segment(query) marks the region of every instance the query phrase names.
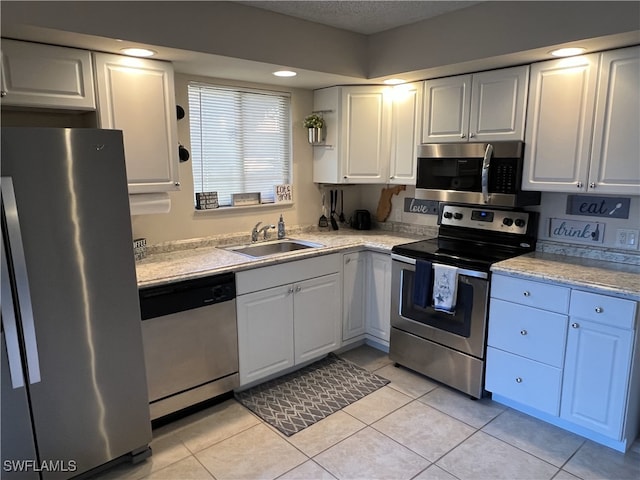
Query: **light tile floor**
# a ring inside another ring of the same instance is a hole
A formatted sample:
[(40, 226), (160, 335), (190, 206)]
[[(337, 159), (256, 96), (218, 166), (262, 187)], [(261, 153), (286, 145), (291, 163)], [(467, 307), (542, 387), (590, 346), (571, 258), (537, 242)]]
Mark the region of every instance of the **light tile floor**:
[(138, 466), (119, 465), (94, 477), (94, 480), (127, 479), (207, 480), (248, 479), (399, 479), (431, 480), (534, 479), (574, 480), (579, 479), (640, 479), (640, 447), (637, 441), (625, 455), (500, 405), (486, 398), (477, 401), (408, 370), (394, 367), (386, 354), (366, 345), (341, 354), (345, 358), (391, 380), (390, 384), (291, 437), (286, 437), (232, 399), (155, 430), (152, 444), (153, 456)]

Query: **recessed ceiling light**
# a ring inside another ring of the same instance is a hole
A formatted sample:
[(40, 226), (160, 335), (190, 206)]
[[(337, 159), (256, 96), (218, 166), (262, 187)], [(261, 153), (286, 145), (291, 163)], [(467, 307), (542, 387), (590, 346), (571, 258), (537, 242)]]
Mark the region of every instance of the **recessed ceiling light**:
[(384, 80), (383, 83), (389, 85), (399, 85), (407, 82), (405, 80), (397, 78), (392, 78), (390, 79)]
[(583, 53), (587, 50), (582, 47), (570, 47), (566, 48), (562, 48), (551, 51), (550, 54), (557, 57), (566, 57), (578, 55)]
[(124, 48), (120, 50), (120, 51), (126, 55), (128, 55), (138, 57), (149, 57), (154, 55), (158, 53), (153, 50), (142, 48)]
[(273, 72), (273, 75), (280, 77), (293, 77), (297, 75), (297, 73), (293, 71), (286, 70), (283, 70), (279, 71)]

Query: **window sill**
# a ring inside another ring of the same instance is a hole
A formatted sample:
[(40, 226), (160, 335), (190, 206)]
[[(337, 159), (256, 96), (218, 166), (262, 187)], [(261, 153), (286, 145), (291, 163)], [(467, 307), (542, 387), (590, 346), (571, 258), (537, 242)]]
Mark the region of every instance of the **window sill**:
[(278, 203), (265, 203), (253, 205), (239, 206), (223, 206), (213, 209), (203, 209), (201, 210), (193, 208), (196, 215), (220, 214), (229, 213), (238, 213), (243, 211), (260, 210), (273, 210), (277, 208), (290, 208), (295, 204), (292, 202), (282, 202)]

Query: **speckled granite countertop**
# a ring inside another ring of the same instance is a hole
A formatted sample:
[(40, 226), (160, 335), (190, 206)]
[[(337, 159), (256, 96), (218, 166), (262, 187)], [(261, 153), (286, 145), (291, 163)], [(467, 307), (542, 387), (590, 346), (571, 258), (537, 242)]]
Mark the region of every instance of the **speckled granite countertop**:
[(535, 252), (496, 263), (490, 268), (494, 272), (534, 280), (552, 281), (567, 286), (633, 300), (640, 301), (640, 266), (574, 257), (548, 253)]
[(291, 234), (288, 238), (323, 244), (322, 248), (311, 248), (263, 258), (253, 258), (218, 247), (212, 246), (210, 241), (194, 241), (192, 248), (184, 248), (177, 250), (151, 254), (144, 259), (136, 262), (138, 286), (144, 287), (164, 284), (187, 279), (232, 271), (238, 271), (327, 254), (367, 248), (366, 249), (390, 253), (392, 246), (430, 237), (387, 232), (377, 230), (369, 231), (360, 231), (345, 229), (332, 232), (299, 233)]

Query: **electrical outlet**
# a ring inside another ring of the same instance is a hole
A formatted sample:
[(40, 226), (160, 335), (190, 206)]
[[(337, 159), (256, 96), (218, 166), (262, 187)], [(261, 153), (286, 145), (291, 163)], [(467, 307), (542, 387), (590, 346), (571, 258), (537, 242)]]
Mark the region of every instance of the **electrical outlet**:
[(638, 243), (640, 234), (640, 230), (634, 229), (616, 229), (616, 236), (614, 246), (618, 248), (634, 250), (638, 249)]

